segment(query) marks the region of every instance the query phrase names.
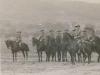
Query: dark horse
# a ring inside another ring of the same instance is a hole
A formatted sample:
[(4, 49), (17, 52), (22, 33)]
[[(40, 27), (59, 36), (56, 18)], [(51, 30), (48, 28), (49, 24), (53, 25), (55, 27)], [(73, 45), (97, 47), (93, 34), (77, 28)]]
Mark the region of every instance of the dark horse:
[(32, 43), (34, 47), (36, 44), (38, 56), (39, 58), (39, 62), (42, 62), (42, 58), (43, 50), (44, 52), (46, 48), (44, 44), (39, 40), (34, 37), (32, 39)]
[(19, 47), (18, 43), (15, 41), (11, 40), (7, 40), (5, 41), (7, 48), (11, 48), (12, 53), (13, 57), (13, 63), (16, 59), (17, 62), (17, 52), (21, 51), (23, 55), (24, 58), (28, 59), (28, 54), (29, 48), (27, 44), (23, 43), (21, 43), (21, 47)]
[(88, 63), (92, 62), (91, 61), (91, 57), (93, 46), (93, 42), (88, 41), (86, 42), (81, 42), (81, 45), (80, 50), (81, 48), (80, 53), (84, 54), (83, 55), (83, 62), (85, 63), (87, 57), (88, 59)]
[(68, 47), (68, 51), (71, 57), (71, 60), (72, 64), (75, 64), (76, 58), (76, 54), (78, 53), (79, 49), (79, 43), (78, 45), (76, 38), (75, 40), (73, 36), (72, 36), (69, 43)]
[(92, 47), (93, 48), (93, 52), (95, 52), (99, 55), (97, 61), (100, 62), (100, 37), (99, 36), (95, 36), (94, 44), (95, 43)]

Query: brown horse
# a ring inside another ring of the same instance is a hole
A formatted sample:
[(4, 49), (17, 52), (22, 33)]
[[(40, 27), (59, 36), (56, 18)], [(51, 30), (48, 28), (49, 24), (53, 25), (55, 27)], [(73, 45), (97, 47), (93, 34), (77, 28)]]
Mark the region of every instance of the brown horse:
[(33, 36), (32, 41), (33, 46), (36, 46), (39, 59), (39, 62), (42, 62), (42, 58), (43, 50), (45, 53), (46, 48), (44, 44), (39, 40), (34, 37)]
[(8, 49), (10, 48), (12, 52), (13, 58), (13, 62), (16, 61), (17, 61), (17, 52), (21, 51), (23, 55), (24, 58), (28, 59), (28, 54), (29, 48), (27, 44), (23, 43), (22, 43), (20, 48), (18, 44), (16, 41), (9, 40), (6, 40), (5, 42)]

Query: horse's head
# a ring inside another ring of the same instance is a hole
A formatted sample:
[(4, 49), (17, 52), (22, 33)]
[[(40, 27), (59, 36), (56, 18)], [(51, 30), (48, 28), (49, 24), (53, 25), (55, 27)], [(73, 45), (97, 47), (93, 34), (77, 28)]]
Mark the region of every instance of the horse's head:
[(12, 41), (11, 40), (7, 40), (5, 41), (7, 48), (10, 48), (12, 45)]
[(32, 41), (33, 46), (38, 44), (39, 42), (39, 40), (34, 37), (33, 36)]

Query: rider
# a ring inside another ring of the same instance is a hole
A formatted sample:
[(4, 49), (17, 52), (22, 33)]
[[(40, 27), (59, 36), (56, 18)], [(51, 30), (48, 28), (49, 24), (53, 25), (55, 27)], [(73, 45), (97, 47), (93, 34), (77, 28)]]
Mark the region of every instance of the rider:
[(20, 47), (22, 42), (21, 31), (18, 31), (17, 33), (16, 31), (16, 42), (18, 43), (18, 47), (19, 45)]
[(74, 39), (76, 39), (79, 43), (78, 39), (79, 41), (81, 33), (80, 29), (80, 25), (78, 24), (79, 25), (75, 25), (75, 27), (73, 31), (73, 33)]
[(39, 38), (39, 39), (43, 46), (44, 44), (45, 46), (45, 39), (46, 39), (44, 30), (39, 31), (41, 32), (41, 34)]
[(78, 53), (80, 53), (81, 41), (81, 34), (80, 25), (78, 24), (76, 24), (74, 29), (73, 32), (73, 36), (75, 40), (78, 45), (79, 48)]

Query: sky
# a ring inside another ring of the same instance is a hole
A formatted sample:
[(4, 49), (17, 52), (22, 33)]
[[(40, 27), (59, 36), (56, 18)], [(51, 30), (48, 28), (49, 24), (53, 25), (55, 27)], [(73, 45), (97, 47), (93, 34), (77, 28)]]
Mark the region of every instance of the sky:
[[(92, 21), (96, 21), (100, 22), (99, 20), (100, 20), (99, 16), (98, 15), (100, 11), (97, 9), (100, 9), (100, 6), (99, 8), (98, 4), (100, 4), (100, 0), (0, 0), (0, 22), (0, 26), (4, 26), (3, 25), (1, 22), (5, 21), (4, 22), (5, 24), (10, 25), (10, 23), (11, 21), (13, 26), (14, 24), (14, 27), (17, 27), (17, 25), (22, 25), (24, 23), (33, 23), (38, 24), (36, 23), (41, 23), (41, 20), (46, 20), (44, 21), (48, 20), (48, 21), (52, 20), (51, 22), (54, 20), (52, 19), (60, 21), (71, 19), (70, 20), (74, 19), (83, 20), (81, 21), (85, 20), (84, 21), (88, 19), (89, 22), (89, 19), (92, 23)], [(88, 6), (82, 5), (82, 6), (80, 9), (78, 6), (81, 6), (81, 4), (74, 6), (76, 7), (72, 6), (75, 4), (64, 4), (65, 6), (64, 8), (63, 4), (64, 2), (68, 2), (66, 1), (74, 2), (79, 1), (86, 2), (86, 5)], [(89, 7), (87, 3), (89, 3), (90, 5), (91, 6)], [(93, 3), (93, 8), (90, 8), (92, 7), (91, 3), (92, 5)], [(95, 6), (96, 4), (98, 5), (96, 6)], [(91, 13), (88, 12), (91, 11)], [(5, 28), (5, 27), (6, 26), (2, 27)], [(74, 8), (76, 9), (73, 9)]]
[(80, 1), (92, 3), (100, 3), (100, 0), (71, 0), (74, 1)]
[[(37, 16), (33, 14), (37, 14), (41, 17), (43, 15), (39, 15), (42, 13), (40, 12), (39, 14), (38, 10), (42, 11), (43, 10), (41, 9), (46, 7), (44, 6), (48, 4), (48, 9), (51, 5), (52, 7), (52, 4), (56, 5), (59, 4), (60, 6), (60, 2), (64, 2), (65, 1), (65, 2), (70, 1), (79, 1), (91, 3), (96, 3), (94, 4), (99, 3), (100, 3), (100, 0), (4, 0), (0, 0), (0, 20), (6, 20), (10, 19), (14, 20), (15, 18), (15, 21), (22, 19), (20, 20), (24, 19), (25, 20), (31, 20), (29, 21), (34, 20), (36, 19), (32, 18)], [(44, 7), (41, 7), (42, 6)]]

